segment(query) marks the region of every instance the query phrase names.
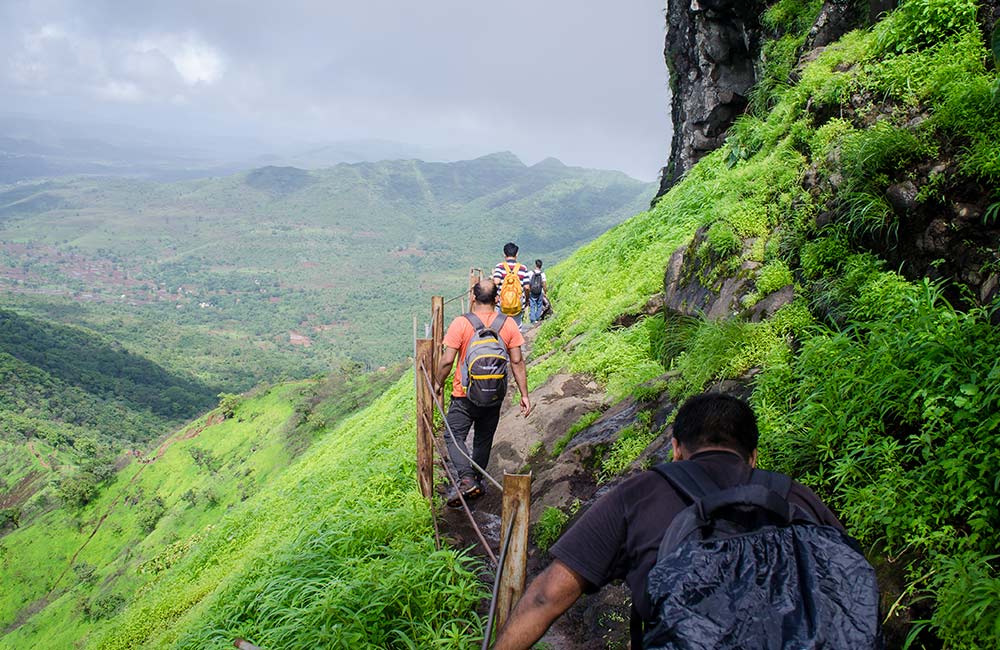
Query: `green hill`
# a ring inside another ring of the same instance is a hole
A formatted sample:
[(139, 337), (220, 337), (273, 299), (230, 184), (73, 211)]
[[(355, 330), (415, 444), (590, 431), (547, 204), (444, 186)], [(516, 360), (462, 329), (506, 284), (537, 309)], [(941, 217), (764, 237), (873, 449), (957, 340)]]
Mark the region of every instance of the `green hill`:
[(24, 526), (62, 502), (83, 505), (93, 500), (115, 473), (115, 458), (125, 450), (141, 447), (217, 404), (217, 390), (190, 377), (174, 374), (138, 355), (132, 354), (111, 340), (84, 329), (43, 322), (0, 309), (0, 505), (0, 528), (7, 528), (13, 522)]
[(9, 302), (24, 312), (68, 323), (84, 323), (171, 368), (191, 372), (207, 382), (243, 390), (267, 379), (309, 376), (349, 362), (375, 367), (396, 361), (409, 351), (404, 337), (382, 335), (390, 331), (409, 331), (411, 315), (424, 312), (430, 295), (460, 288), (468, 267), (495, 264), (505, 241), (518, 241), (526, 258), (552, 262), (646, 206), (654, 188), (619, 173), (571, 168), (550, 159), (529, 168), (509, 152), (457, 163), (428, 163), (414, 160), (350, 164), (314, 171), (270, 166), (235, 176), (170, 184), (124, 179), (57, 180), (0, 191), (0, 285), (10, 292)]

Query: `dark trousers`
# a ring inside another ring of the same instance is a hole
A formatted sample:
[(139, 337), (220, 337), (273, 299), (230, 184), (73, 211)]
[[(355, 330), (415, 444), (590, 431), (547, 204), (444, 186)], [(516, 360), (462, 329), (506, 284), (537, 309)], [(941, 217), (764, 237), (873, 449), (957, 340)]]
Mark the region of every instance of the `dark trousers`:
[[(447, 426), (444, 433), (448, 451), (452, 464), (459, 478), (468, 477), (481, 478), (480, 472), (474, 468), (462, 452), (468, 455), (467, 440), (470, 429), (474, 428), (473, 450), (471, 456), (475, 463), (485, 470), (488, 464), (493, 440), (500, 416), (500, 405), (486, 408), (477, 406), (464, 397), (452, 397), (447, 416)], [(454, 440), (448, 431), (449, 427), (454, 436)]]

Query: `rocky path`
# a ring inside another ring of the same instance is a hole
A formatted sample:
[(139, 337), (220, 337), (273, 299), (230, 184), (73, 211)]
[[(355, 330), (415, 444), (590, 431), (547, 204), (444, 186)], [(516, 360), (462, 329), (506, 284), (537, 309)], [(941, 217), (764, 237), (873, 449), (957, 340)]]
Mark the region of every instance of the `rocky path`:
[[(502, 481), (503, 472), (518, 473), (533, 472), (531, 521), (533, 526), (546, 507), (553, 506), (565, 511), (581, 494), (592, 495), (596, 488), (591, 474), (579, 464), (577, 454), (565, 453), (554, 459), (551, 454), (557, 442), (584, 414), (607, 408), (607, 399), (602, 388), (590, 379), (573, 374), (561, 373), (553, 376), (530, 394), (534, 409), (529, 417), (522, 417), (517, 404), (507, 403), (502, 412), (488, 469), (494, 477)], [(623, 598), (623, 591), (603, 590), (601, 598), (585, 597), (553, 625), (542, 641), (551, 650), (593, 650), (617, 647), (617, 639), (606, 638), (609, 620), (621, 617), (621, 609), (612, 603)], [(489, 489), (484, 497), (473, 503), (473, 516), (493, 549), (499, 549), (501, 496), (496, 489)], [(442, 533), (460, 548), (472, 547), (474, 553), (486, 557), (463, 510), (444, 509), (441, 518)], [(528, 582), (547, 566), (550, 558), (536, 547), (533, 539), (529, 541)], [(537, 331), (531, 329), (526, 333), (530, 366), (530, 346)]]

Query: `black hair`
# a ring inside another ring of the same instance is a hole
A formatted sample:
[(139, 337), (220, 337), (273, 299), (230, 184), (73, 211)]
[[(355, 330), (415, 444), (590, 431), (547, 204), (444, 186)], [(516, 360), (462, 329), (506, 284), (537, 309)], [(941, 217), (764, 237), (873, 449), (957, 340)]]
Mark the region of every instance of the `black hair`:
[(489, 285), (493, 288), (484, 292), (482, 287), (482, 283), (476, 283), (473, 287), (473, 293), (476, 303), (492, 305), (496, 302), (497, 290), (496, 284), (491, 281)]
[(519, 249), (517, 245), (512, 242), (508, 242), (508, 243), (504, 245), (503, 252), (506, 257), (516, 257), (518, 253)]
[(542, 268), (543, 264), (542, 260), (541, 259), (537, 259), (536, 258), (535, 263), (536, 268)]
[(673, 435), (689, 454), (695, 453), (700, 449), (707, 447), (721, 447), (733, 450), (748, 460), (758, 444), (759, 433), (755, 414), (746, 402), (733, 396), (717, 393), (706, 393), (689, 398), (679, 409), (673, 427)]

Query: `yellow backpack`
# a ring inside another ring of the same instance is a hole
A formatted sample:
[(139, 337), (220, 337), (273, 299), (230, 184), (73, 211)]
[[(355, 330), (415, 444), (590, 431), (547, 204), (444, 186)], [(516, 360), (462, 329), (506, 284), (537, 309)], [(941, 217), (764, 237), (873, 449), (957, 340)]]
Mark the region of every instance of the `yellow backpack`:
[(501, 312), (507, 315), (516, 316), (522, 312), (522, 299), (523, 291), (518, 271), (519, 264), (511, 267), (508, 263), (504, 262), (506, 273), (501, 285), (499, 295)]

